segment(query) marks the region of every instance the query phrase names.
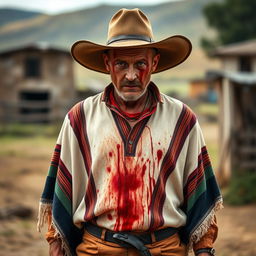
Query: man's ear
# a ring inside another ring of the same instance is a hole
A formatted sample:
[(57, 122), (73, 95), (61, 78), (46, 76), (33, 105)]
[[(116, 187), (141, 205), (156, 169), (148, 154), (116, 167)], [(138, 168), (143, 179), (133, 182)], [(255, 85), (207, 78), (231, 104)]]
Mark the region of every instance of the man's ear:
[(109, 58), (108, 54), (104, 53), (103, 52), (103, 57), (102, 55), (106, 69), (109, 73), (110, 70), (109, 65)]
[(153, 73), (155, 71), (158, 65), (160, 57), (160, 54), (156, 54), (153, 58), (152, 71)]

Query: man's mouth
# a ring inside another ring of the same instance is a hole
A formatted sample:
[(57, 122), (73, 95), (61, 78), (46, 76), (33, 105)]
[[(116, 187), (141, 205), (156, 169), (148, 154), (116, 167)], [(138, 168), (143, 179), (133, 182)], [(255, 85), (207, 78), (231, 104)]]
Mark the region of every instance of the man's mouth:
[(137, 85), (125, 85), (121, 87), (124, 89), (131, 90), (138, 90), (140, 87)]
[(137, 85), (125, 85), (122, 87), (130, 87), (128, 88), (140, 87)]
[(126, 81), (128, 80), (124, 81), (123, 82), (121, 85), (123, 87), (140, 87), (141, 85), (139, 81)]

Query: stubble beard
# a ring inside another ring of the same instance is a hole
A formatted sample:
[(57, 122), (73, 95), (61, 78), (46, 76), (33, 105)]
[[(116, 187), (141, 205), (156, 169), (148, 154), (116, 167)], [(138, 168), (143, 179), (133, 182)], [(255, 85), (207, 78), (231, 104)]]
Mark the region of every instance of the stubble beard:
[(124, 101), (126, 102), (135, 101), (139, 100), (142, 96), (144, 96), (147, 91), (147, 85), (141, 94), (137, 95), (125, 95), (122, 93), (114, 86), (116, 94)]

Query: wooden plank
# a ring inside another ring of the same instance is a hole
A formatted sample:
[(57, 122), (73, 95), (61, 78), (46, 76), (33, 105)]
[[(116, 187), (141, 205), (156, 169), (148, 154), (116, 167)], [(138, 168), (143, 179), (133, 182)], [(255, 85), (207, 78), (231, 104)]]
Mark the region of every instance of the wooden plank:
[(31, 113), (27, 114), (17, 114), (12, 117), (17, 121), (22, 122), (32, 123), (30, 122), (45, 122), (50, 121), (50, 117), (49, 113)]
[(239, 153), (246, 154), (256, 154), (256, 146), (243, 146), (238, 149)]
[(254, 169), (256, 172), (256, 161), (245, 161), (240, 163), (240, 168), (245, 169)]
[(256, 139), (256, 131), (254, 132), (250, 132), (242, 133), (238, 135), (238, 138), (244, 140)]
[(49, 108), (53, 107), (53, 103), (51, 103), (48, 101), (21, 101), (17, 103), (16, 107), (23, 108), (37, 109), (38, 108)]

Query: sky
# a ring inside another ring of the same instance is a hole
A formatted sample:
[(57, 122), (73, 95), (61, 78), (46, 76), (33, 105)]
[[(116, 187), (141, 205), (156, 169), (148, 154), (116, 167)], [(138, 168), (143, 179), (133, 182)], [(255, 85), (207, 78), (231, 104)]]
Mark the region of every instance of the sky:
[(178, 1), (176, 0), (121, 0), (0, 0), (0, 8), (10, 7), (13, 8), (18, 8), (37, 11), (43, 12), (49, 14), (56, 14), (64, 12), (72, 11), (89, 7), (95, 6), (101, 4), (121, 4), (119, 3), (126, 4), (137, 4), (141, 5), (152, 4), (156, 4), (173, 1)]

